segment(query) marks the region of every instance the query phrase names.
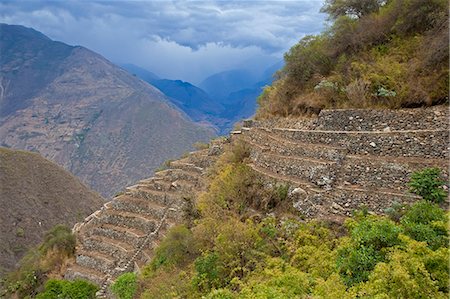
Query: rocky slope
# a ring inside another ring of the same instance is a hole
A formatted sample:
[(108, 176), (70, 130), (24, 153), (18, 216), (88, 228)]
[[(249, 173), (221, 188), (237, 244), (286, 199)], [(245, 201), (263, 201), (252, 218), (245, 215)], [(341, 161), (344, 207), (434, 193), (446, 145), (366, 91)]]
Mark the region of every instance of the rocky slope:
[(0, 217), (0, 275), (5, 271), (12, 269), (29, 247), (40, 243), (45, 232), (57, 224), (65, 224), (70, 227), (100, 207), (104, 202), (100, 195), (90, 190), (75, 177), (60, 167), (37, 154), (23, 151), (0, 148), (0, 203), (2, 210)]
[(178, 109), (157, 89), (117, 67), (99, 55), (82, 47), (74, 47), (52, 41), (40, 33), (28, 28), (2, 24), (0, 28), (0, 50), (1, 54), (0, 73), (0, 139), (3, 146), (36, 151), (70, 171), (95, 190), (106, 196), (111, 196), (124, 187), (144, 177), (148, 177), (164, 160), (178, 156), (189, 149), (195, 141), (206, 141), (214, 135), (211, 129), (193, 123), (183, 112)]

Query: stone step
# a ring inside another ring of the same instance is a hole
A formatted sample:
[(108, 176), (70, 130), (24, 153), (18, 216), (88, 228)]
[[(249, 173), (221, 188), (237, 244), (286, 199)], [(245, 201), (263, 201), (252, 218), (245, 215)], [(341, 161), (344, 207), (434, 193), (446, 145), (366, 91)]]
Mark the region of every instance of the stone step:
[(315, 190), (315, 192), (324, 192), (324, 190), (320, 189), (319, 189), (314, 185), (309, 182), (302, 180), (301, 181), (298, 177), (294, 177), (277, 173), (272, 171), (273, 170), (254, 164), (249, 164), (253, 171), (266, 178), (270, 178), (276, 180), (276, 181), (280, 181), (293, 186), (304, 188), (308, 189)]
[(296, 177), (298, 180), (307, 182), (318, 187), (327, 187), (332, 185), (336, 179), (337, 167), (336, 162), (329, 162), (312, 159), (300, 158), (296, 157), (279, 155), (266, 152), (252, 152), (251, 158), (254, 164), (284, 176)]
[(154, 251), (159, 245), (161, 241), (157, 238), (152, 239), (154, 240), (150, 240), (146, 247), (144, 247), (139, 255), (136, 260), (137, 265), (141, 268), (145, 267), (151, 261), (154, 256), (155, 251)]
[(448, 126), (449, 112), (447, 106), (436, 106), (428, 108), (391, 110), (387, 109), (325, 109), (321, 111), (317, 120), (316, 125), (317, 129), (325, 130), (370, 131), (380, 131), (387, 128), (391, 130), (419, 130), (423, 128), (432, 129), (440, 129)]
[(99, 271), (89, 268), (74, 264), (66, 271), (64, 278), (68, 280), (73, 280), (80, 279), (89, 281), (99, 286), (102, 284), (105, 279), (105, 274)]
[(123, 227), (111, 224), (104, 223), (92, 228), (90, 231), (91, 235), (96, 235), (103, 236), (111, 238), (125, 242), (134, 246), (139, 246), (147, 235), (142, 230), (134, 229), (127, 227)]
[(165, 206), (167, 206), (175, 202), (180, 201), (184, 194), (181, 193), (177, 193), (164, 191), (160, 191), (149, 188), (145, 186), (141, 186), (137, 188), (131, 188), (127, 189), (125, 195), (131, 196), (131, 197), (143, 199)]
[(114, 269), (116, 262), (115, 258), (109, 255), (99, 251), (92, 250), (86, 251), (88, 250), (77, 250), (76, 264), (87, 268), (91, 268), (104, 273), (108, 270)]
[(145, 187), (159, 191), (167, 191), (171, 189), (171, 182), (163, 178), (151, 178), (150, 180), (142, 181), (140, 181), (138, 187), (142, 187), (145, 186)]
[(171, 186), (172, 190), (176, 190), (179, 192), (196, 192), (201, 189), (201, 185), (200, 182), (196, 181), (192, 182), (192, 181), (180, 179), (173, 182), (172, 182)]
[(146, 199), (138, 198), (127, 195), (123, 195), (118, 197), (111, 201), (110, 207), (115, 210), (128, 212), (135, 213), (141, 215), (148, 215), (156, 219), (160, 219), (164, 214), (166, 207), (157, 202), (151, 201)]
[(129, 212), (112, 209), (105, 209), (101, 219), (97, 220), (96, 226), (103, 224), (110, 224), (127, 228), (140, 230), (144, 232), (150, 232), (154, 229), (155, 223), (159, 220), (147, 215), (145, 215)]
[(329, 145), (346, 148), (350, 154), (370, 154), (378, 156), (409, 157), (413, 157), (437, 159), (448, 159), (449, 155), (448, 147), (449, 133), (449, 129), (435, 130), (389, 131), (391, 132), (375, 131), (330, 131), (308, 130), (300, 130), (281, 128), (264, 129), (258, 128), (254, 129), (259, 130), (269, 131), (274, 135), (291, 141), (304, 143)]
[(81, 249), (87, 251), (93, 250), (98, 251), (111, 256), (118, 261), (123, 261), (130, 257), (134, 253), (135, 249), (132, 245), (127, 243), (104, 236), (95, 235), (91, 235), (90, 237), (85, 239), (81, 245)]
[(167, 170), (160, 171), (156, 173), (155, 172), (155, 177), (161, 178), (162, 177), (166, 178), (172, 182), (178, 180), (182, 180), (197, 181), (199, 178), (200, 174), (196, 172), (184, 170), (185, 169), (165, 169)]
[(192, 163), (187, 162), (186, 158), (182, 160), (179, 160), (170, 162), (170, 168), (173, 169), (179, 169), (184, 170), (188, 172), (195, 173), (199, 175), (201, 175), (203, 171), (203, 167), (199, 167)]
[(331, 215), (334, 220), (335, 216), (351, 216), (354, 211), (366, 208), (371, 212), (378, 214), (384, 214), (386, 208), (392, 206), (395, 202), (409, 204), (419, 199), (419, 197), (410, 194), (406, 192), (399, 192), (395, 190), (383, 189), (370, 189), (359, 186), (338, 186), (324, 192), (319, 193), (306, 189), (302, 189), (301, 192), (296, 191), (290, 195), (293, 202), (293, 206), (307, 218), (315, 218), (328, 219)]
[(396, 202), (406, 204), (410, 204), (420, 199), (418, 196), (405, 192), (400, 192), (396, 190), (376, 188), (365, 188), (361, 186), (340, 186), (333, 189), (330, 193), (330, 200), (336, 203), (332, 208), (336, 210), (343, 209), (346, 215), (350, 216), (355, 209), (360, 209), (365, 206), (370, 211), (379, 214), (384, 214), (386, 208), (391, 207)]
[(186, 161), (199, 167), (201, 167), (205, 169), (213, 165), (216, 160), (217, 160), (218, 156), (219, 155), (211, 155), (212, 153), (210, 154), (211, 149), (204, 149), (206, 150), (197, 151), (190, 153), (188, 157), (187, 156)]
[(340, 170), (339, 179), (339, 183), (343, 184), (358, 185), (367, 188), (385, 188), (400, 191), (406, 191), (409, 189), (408, 185), (409, 179), (414, 172), (427, 167), (438, 167), (442, 169), (444, 177), (448, 179), (448, 177), (446, 161), (442, 161), (417, 159), (387, 159), (369, 155), (362, 156), (348, 155), (344, 161)]
[(242, 139), (253, 147), (258, 147), (263, 150), (287, 156), (293, 156), (330, 161), (339, 161), (343, 159), (347, 153), (347, 149), (327, 145), (317, 144), (310, 144), (290, 141), (276, 136), (274, 134), (270, 134), (264, 131), (257, 132), (256, 130), (251, 130), (250, 134), (241, 136)]

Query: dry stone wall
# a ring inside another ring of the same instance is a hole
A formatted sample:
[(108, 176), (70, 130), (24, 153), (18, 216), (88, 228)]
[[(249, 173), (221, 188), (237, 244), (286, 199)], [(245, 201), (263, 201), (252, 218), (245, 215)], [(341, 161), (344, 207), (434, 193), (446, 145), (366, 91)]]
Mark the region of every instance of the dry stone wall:
[[(374, 213), (382, 213), (395, 202), (410, 203), (419, 198), (407, 191), (407, 182), (412, 172), (427, 167), (440, 167), (444, 172), (444, 176), (448, 179), (449, 138), (448, 107), (442, 106), (425, 109), (391, 110), (324, 110), (315, 118), (298, 119), (292, 118), (258, 121), (244, 120), (242, 130), (232, 133), (231, 141), (241, 140), (249, 144), (251, 151), (249, 165), (269, 184), (289, 184), (289, 197), (295, 209), (308, 218), (321, 218), (339, 221), (364, 206)], [(152, 258), (154, 248), (165, 234), (167, 229), (183, 220), (183, 208), (187, 198), (195, 198), (197, 193), (205, 188), (204, 179), (208, 167), (215, 163), (223, 148), (223, 141), (211, 143), (209, 149), (191, 153), (188, 157), (171, 162), (168, 169), (157, 172), (154, 177), (141, 181), (130, 187), (74, 228), (77, 238), (76, 263), (69, 268), (66, 274), (67, 279), (83, 278), (102, 286), (98, 297), (108, 297), (107, 288), (115, 278), (124, 272), (137, 271)]]
[(321, 217), (339, 220), (364, 206), (374, 213), (381, 213), (395, 202), (409, 203), (419, 198), (409, 193), (407, 183), (411, 174), (415, 171), (428, 167), (438, 167), (443, 170), (444, 177), (448, 179), (449, 139), (449, 112), (447, 106), (437, 106), (430, 108), (395, 110), (368, 110), (360, 109), (338, 110), (323, 110), (317, 118), (301, 119), (296, 124), (293, 118), (262, 121), (245, 121), (242, 130), (233, 135), (233, 139), (239, 139), (249, 143), (251, 150), (251, 167), (269, 181), (280, 181), (290, 185), (290, 196), (295, 208), (308, 217)]
[(153, 250), (170, 227), (183, 222), (183, 209), (186, 202), (204, 188), (202, 177), (206, 169), (213, 164), (222, 150), (222, 142), (213, 142), (210, 149), (191, 153), (185, 158), (171, 162), (167, 169), (157, 172), (154, 177), (140, 181), (135, 185), (128, 188), (82, 222), (75, 225), (74, 230), (77, 238), (76, 257), (75, 263), (69, 267), (65, 275), (66, 279), (84, 279), (99, 285), (101, 289), (96, 296), (100, 298), (110, 298), (108, 287), (119, 275), (126, 272), (137, 271), (152, 258)]

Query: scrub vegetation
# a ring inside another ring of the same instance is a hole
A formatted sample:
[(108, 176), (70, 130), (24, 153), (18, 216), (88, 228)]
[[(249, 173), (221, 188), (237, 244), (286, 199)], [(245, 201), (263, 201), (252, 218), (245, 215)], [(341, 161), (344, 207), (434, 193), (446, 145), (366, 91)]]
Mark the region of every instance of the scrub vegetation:
[(329, 15), (329, 27), (319, 35), (305, 37), (285, 54), (285, 67), (276, 74), (277, 79), (271, 86), (267, 86), (259, 98), (259, 109), (256, 115), (261, 118), (318, 113), (322, 108), (389, 108), (418, 107), (448, 102), (449, 85), (448, 62), (449, 57), (448, 16), (448, 1), (440, 0), (366, 0), (362, 1), (348, 0), (327, 0), (321, 11)]

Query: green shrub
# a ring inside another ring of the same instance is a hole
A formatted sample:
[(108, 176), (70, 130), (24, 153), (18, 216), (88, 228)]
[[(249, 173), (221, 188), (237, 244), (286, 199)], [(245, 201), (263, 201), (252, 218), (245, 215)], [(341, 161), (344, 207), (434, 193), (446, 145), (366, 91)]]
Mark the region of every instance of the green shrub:
[(193, 279), (193, 285), (198, 289), (202, 291), (208, 291), (212, 289), (220, 286), (218, 264), (218, 255), (213, 252), (211, 253), (206, 253), (196, 259), (194, 264), (196, 273)]
[(14, 294), (21, 298), (29, 296), (35, 296), (47, 279), (47, 274), (53, 271), (58, 272), (61, 268), (67, 259), (73, 256), (75, 249), (75, 238), (70, 229), (63, 225), (57, 225), (45, 233), (44, 240), (37, 248), (30, 248), (23, 258), (21, 259), (20, 264), (17, 270), (13, 271), (7, 275), (4, 282), (6, 293), (10, 295)]
[(393, 222), (385, 218), (366, 216), (354, 222), (349, 222), (350, 232), (350, 241), (341, 246), (338, 252), (337, 265), (340, 274), (346, 285), (351, 286), (358, 283), (366, 281), (377, 263), (384, 261), (386, 249), (394, 246), (400, 244), (399, 235), (402, 229)]
[(401, 230), (397, 225), (388, 219), (380, 218), (365, 217), (365, 218), (357, 223), (351, 230), (351, 237), (353, 242), (359, 246), (366, 247), (371, 247), (378, 251), (386, 247), (391, 247), (395, 245), (398, 245), (400, 241), (398, 237)]
[(437, 203), (442, 203), (449, 194), (443, 189), (445, 182), (441, 177), (441, 172), (439, 168), (427, 168), (420, 171), (418, 171), (412, 174), (410, 181), (408, 184), (412, 192), (422, 197), (426, 200)]
[(45, 283), (44, 291), (36, 296), (36, 299), (53, 299), (57, 298), (84, 299), (92, 299), (96, 298), (95, 294), (99, 289), (98, 287), (86, 281), (80, 280), (71, 281), (51, 279)]
[(171, 228), (166, 236), (155, 251), (155, 255), (149, 266), (144, 272), (145, 273), (154, 271), (161, 267), (169, 267), (179, 265), (183, 262), (188, 262), (197, 255), (196, 247), (194, 241), (192, 232), (186, 227), (181, 225)]
[(344, 282), (347, 286), (351, 286), (361, 282), (367, 281), (370, 273), (378, 263), (384, 260), (384, 255), (380, 252), (369, 246), (369, 247), (364, 246), (356, 247), (351, 246), (342, 248), (338, 252), (337, 267)]
[(118, 299), (132, 299), (134, 296), (137, 290), (137, 278), (135, 273), (126, 273), (121, 275), (120, 275), (111, 287), (112, 292), (116, 295)]
[(426, 242), (430, 248), (436, 249), (443, 246), (447, 247), (449, 239), (448, 240), (447, 218), (443, 210), (436, 204), (423, 200), (414, 204), (401, 219), (401, 223), (405, 234), (418, 241)]
[[(368, 282), (360, 286), (361, 291), (358, 295), (362, 298), (400, 298), (404, 299), (415, 298), (448, 298), (448, 294), (441, 293), (442, 287), (447, 288), (448, 280), (448, 273), (443, 272), (448, 270), (448, 263), (441, 260), (445, 254), (436, 255), (422, 243), (411, 240), (407, 238), (403, 238), (404, 246), (396, 248), (388, 254), (387, 260), (376, 265), (374, 271), (370, 274)], [(436, 265), (442, 261), (442, 265), (438, 266)], [(446, 278), (446, 282), (441, 281)]]
[(397, 222), (399, 222), (401, 218), (405, 214), (407, 209), (407, 205), (406, 204), (402, 204), (398, 202), (394, 202), (390, 207), (384, 210), (385, 214), (389, 217), (390, 220)]
[(237, 297), (229, 290), (227, 289), (218, 289), (212, 291), (207, 295), (203, 298), (208, 299), (232, 299)]
[(71, 229), (64, 225), (57, 225), (46, 233), (44, 237), (44, 241), (40, 248), (41, 251), (46, 252), (51, 249), (60, 251), (65, 252), (69, 254), (74, 254), (76, 242), (75, 237), (72, 233)]

